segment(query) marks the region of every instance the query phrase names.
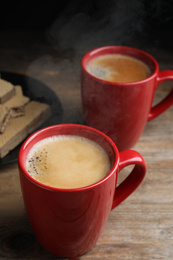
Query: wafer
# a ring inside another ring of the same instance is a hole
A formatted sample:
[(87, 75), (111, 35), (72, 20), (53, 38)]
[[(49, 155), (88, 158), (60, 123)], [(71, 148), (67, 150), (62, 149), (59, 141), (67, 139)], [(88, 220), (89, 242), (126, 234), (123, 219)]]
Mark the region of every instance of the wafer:
[(12, 98), (5, 103), (5, 106), (9, 108), (18, 108), (23, 106), (27, 104), (29, 101), (30, 100), (29, 97), (24, 96), (23, 94), (22, 87), (20, 85), (16, 85), (18, 86), (15, 86), (16, 93), (15, 94)]
[(4, 133), (0, 135), (0, 158), (2, 158), (6, 155), (20, 143), (32, 132), (37, 128), (50, 116), (51, 112), (50, 107), (48, 104), (44, 104), (36, 101), (30, 101), (25, 107), (25, 114), (23, 117), (11, 118), (9, 122), (5, 132)]
[(5, 80), (0, 78), (0, 104), (2, 104), (9, 100), (10, 99), (15, 95), (15, 88), (13, 84)]
[(3, 133), (10, 119), (11, 114), (11, 110), (4, 106), (0, 104), (0, 134)]
[(10, 119), (11, 116), (11, 118), (16, 117), (23, 116), (25, 112), (25, 108), (24, 107), (29, 101), (30, 100), (29, 97), (23, 96), (22, 86), (16, 86), (15, 89), (15, 94), (13, 97), (3, 104), (0, 104), (1, 105), (0, 122), (0, 133), (3, 133), (5, 130)]
[(19, 117), (20, 116), (24, 116), (25, 114), (25, 106), (20, 106), (22, 107), (19, 107), (11, 109), (10, 117), (13, 118)]

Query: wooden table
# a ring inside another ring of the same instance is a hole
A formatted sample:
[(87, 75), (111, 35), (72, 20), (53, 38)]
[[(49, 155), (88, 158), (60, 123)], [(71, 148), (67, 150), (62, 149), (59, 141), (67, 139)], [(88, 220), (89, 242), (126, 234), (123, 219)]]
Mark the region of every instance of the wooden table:
[[(148, 123), (140, 139), (133, 149), (137, 150), (144, 158), (148, 168), (146, 177), (138, 189), (125, 201), (110, 213), (110, 216), (105, 229), (95, 247), (87, 254), (81, 257), (81, 259), (109, 259), (113, 260), (128, 259), (128, 260), (157, 259), (169, 260), (173, 259), (173, 106), (158, 118)], [(44, 37), (41, 33), (35, 32), (0, 32), (0, 71), (8, 71), (31, 76), (44, 83), (56, 93), (62, 103), (63, 111), (62, 123), (83, 123), (83, 118), (81, 106), (80, 85), (80, 59), (85, 50), (77, 55), (73, 50), (56, 50), (46, 42)], [(13, 259), (59, 259), (44, 250), (39, 244), (36, 239), (31, 228), (25, 211), (19, 182), (17, 161), (0, 167), (0, 259), (4, 260)], [(173, 53), (170, 51), (149, 48), (148, 51), (158, 59), (161, 69), (173, 69)], [(154, 103), (158, 102), (172, 87), (173, 83), (167, 82), (158, 89), (155, 96)], [(120, 176), (119, 183), (123, 177), (131, 169), (126, 169)]]

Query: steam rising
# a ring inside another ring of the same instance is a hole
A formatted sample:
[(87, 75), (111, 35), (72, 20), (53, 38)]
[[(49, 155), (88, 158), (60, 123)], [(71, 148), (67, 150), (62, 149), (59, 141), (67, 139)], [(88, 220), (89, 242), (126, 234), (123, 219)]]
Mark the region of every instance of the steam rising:
[(133, 0), (133, 4), (128, 0), (103, 0), (97, 1), (91, 0), (85, 1), (75, 0), (71, 0), (64, 8), (58, 16), (45, 32), (47, 40), (55, 51), (55, 55), (56, 57), (60, 56), (60, 59), (46, 53), (41, 57), (36, 60), (30, 65), (29, 70), (37, 75), (37, 71), (41, 69), (47, 71), (57, 72), (62, 71), (65, 65), (66, 71), (75, 71), (80, 70), (80, 60), (85, 53), (94, 48), (106, 45), (133, 45), (138, 34), (140, 34), (143, 29), (145, 16), (145, 12), (143, 10), (143, 1)]
[(84, 1), (86, 2), (72, 0), (53, 23), (47, 31), (47, 37), (56, 50), (61, 49), (74, 49), (75, 53), (81, 55), (93, 48), (95, 48), (99, 46), (115, 44), (131, 44), (138, 33), (142, 31), (145, 17), (143, 2), (144, 1), (134, 0), (133, 4), (128, 0), (120, 1), (122, 0), (117, 0)]
[[(86, 1), (76, 0), (71, 0), (54, 20), (52, 24), (47, 28), (45, 33), (47, 41), (51, 46), (51, 50), (39, 57), (31, 63), (28, 69), (32, 76), (46, 83), (48, 78), (48, 83), (52, 90), (55, 90), (58, 96), (64, 103), (62, 104), (64, 113), (63, 118), (64, 122), (72, 122), (81, 123), (82, 113), (81, 107), (80, 84), (80, 62), (83, 55), (90, 50), (94, 48), (106, 45), (133, 45), (138, 34), (143, 30), (145, 15), (143, 11), (143, 0), (133, 0), (133, 4), (128, 0), (98, 0), (90, 0)], [(69, 77), (70, 79), (70, 89), (76, 97), (73, 102), (69, 95), (65, 94), (65, 88), (69, 94)], [(69, 102), (70, 104), (71, 112), (69, 112)]]

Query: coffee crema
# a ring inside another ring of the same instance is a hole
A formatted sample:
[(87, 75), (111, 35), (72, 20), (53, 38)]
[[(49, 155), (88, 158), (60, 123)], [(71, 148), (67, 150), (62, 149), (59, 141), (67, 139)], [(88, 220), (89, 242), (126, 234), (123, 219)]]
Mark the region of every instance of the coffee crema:
[(108, 156), (105, 150), (99, 145), (93, 141), (83, 137), (67, 135), (60, 135), (46, 138), (40, 141), (33, 146), (29, 152), (27, 156), (26, 165), (26, 169), (29, 174), (35, 179), (40, 182), (49, 186), (54, 187), (67, 189), (74, 188), (78, 188), (90, 185), (95, 183), (99, 181), (107, 175), (110, 170), (110, 161)]
[(100, 79), (112, 82), (126, 83), (139, 81), (149, 77), (151, 75), (151, 71), (147, 65), (142, 61), (127, 55), (117, 54), (107, 54), (94, 58), (88, 62), (87, 67), (86, 67), (88, 72), (94, 76)]

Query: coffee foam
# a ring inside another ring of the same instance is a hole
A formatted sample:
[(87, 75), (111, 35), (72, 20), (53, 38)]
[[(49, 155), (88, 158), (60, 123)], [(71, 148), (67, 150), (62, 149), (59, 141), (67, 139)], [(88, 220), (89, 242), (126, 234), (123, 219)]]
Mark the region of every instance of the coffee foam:
[[(40, 182), (53, 187), (64, 188), (76, 188), (90, 185), (100, 180), (106, 176), (110, 169), (110, 163), (109, 158), (107, 154), (103, 148), (96, 143), (88, 139), (83, 137), (76, 136), (60, 135), (62, 136), (55, 136), (49, 137), (40, 141), (32, 147), (28, 154), (26, 162), (26, 168), (28, 172), (32, 177)], [(70, 146), (68, 143), (70, 140)]]
[(98, 57), (94, 58), (88, 62), (87, 67), (86, 67), (89, 73), (96, 77), (100, 79), (105, 80), (112, 82), (133, 82), (145, 79), (151, 75), (151, 72), (148, 66), (143, 62), (135, 58), (126, 55), (118, 54), (106, 54)]

